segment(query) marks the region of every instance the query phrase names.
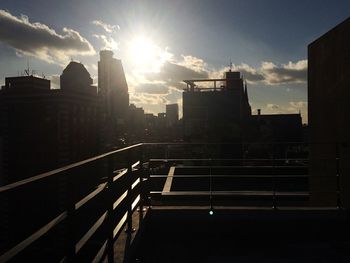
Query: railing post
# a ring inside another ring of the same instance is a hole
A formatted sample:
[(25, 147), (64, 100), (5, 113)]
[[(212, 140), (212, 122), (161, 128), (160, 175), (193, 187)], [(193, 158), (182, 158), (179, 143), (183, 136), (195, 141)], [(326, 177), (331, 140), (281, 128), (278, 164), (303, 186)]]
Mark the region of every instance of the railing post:
[(140, 177), (139, 175), (140, 183), (140, 196), (139, 215), (139, 227), (141, 226), (143, 219), (144, 213), (144, 207), (145, 195), (144, 178), (145, 178), (144, 173), (144, 169), (143, 165), (144, 161), (144, 145), (141, 145), (140, 148), (140, 155), (139, 159), (140, 163)]
[(108, 214), (107, 221), (107, 235), (108, 243), (107, 252), (108, 262), (114, 262), (114, 238), (113, 234), (114, 226), (113, 214), (114, 216), (113, 202), (114, 198), (113, 197), (114, 190), (113, 186), (114, 168), (113, 156), (109, 156), (111, 157), (108, 157), (107, 178), (107, 194), (106, 192), (107, 200), (107, 210)]
[(272, 173), (273, 177), (272, 175), (273, 181), (273, 209), (275, 210), (277, 209), (276, 204), (276, 181), (275, 164), (275, 154), (274, 149), (275, 151), (274, 143), (272, 143)]
[(127, 153), (127, 173), (126, 175), (128, 179), (127, 182), (128, 182), (127, 199), (127, 204), (128, 208), (127, 215), (127, 227), (126, 232), (131, 233), (135, 231), (134, 227), (133, 229), (132, 214), (132, 201), (133, 203), (132, 196), (132, 182), (133, 184), (132, 177), (132, 161), (131, 150), (128, 150)]
[(73, 194), (74, 193), (73, 188), (74, 182), (73, 184), (74, 177), (66, 172), (64, 174), (61, 178), (61, 184), (63, 184), (64, 201), (63, 202), (65, 206), (66, 212), (67, 210), (67, 215), (65, 227), (65, 247), (66, 253), (65, 258), (65, 262), (75, 262), (75, 237), (74, 233), (75, 225), (75, 202)]
[(339, 164), (340, 160), (339, 145), (337, 141), (336, 144), (336, 183), (337, 201), (337, 208), (340, 209), (341, 209), (341, 204), (340, 181), (340, 175)]

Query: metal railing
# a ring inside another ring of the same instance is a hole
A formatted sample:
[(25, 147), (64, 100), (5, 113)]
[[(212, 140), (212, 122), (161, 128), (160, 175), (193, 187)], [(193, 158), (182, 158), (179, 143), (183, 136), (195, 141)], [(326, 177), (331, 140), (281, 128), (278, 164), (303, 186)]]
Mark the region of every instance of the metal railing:
[[(282, 143), (233, 143), (229, 144), (209, 143), (182, 143), (146, 144), (147, 152), (152, 152), (156, 158), (149, 159), (150, 174), (149, 179), (149, 189), (151, 205), (156, 206), (162, 206), (166, 205), (184, 207), (202, 206), (211, 208), (215, 207), (232, 208), (260, 208), (277, 210), (282, 209), (328, 209), (339, 210), (343, 209), (341, 197), (340, 183), (341, 179), (339, 168), (340, 159), (338, 154), (333, 158), (318, 158), (318, 162), (334, 162), (334, 169), (328, 174), (310, 174), (309, 168), (308, 143), (280, 142)], [(322, 189), (313, 187), (316, 181), (323, 181), (327, 180), (329, 184), (324, 184)], [(328, 203), (314, 201), (321, 196), (328, 196)], [(336, 144), (321, 144), (337, 148)], [(170, 168), (176, 169), (173, 174), (169, 175)], [(249, 180), (256, 184), (247, 186)], [(213, 172), (217, 168), (221, 173)], [(247, 172), (250, 168), (254, 172)], [(242, 185), (241, 189), (236, 187)], [(167, 185), (166, 190), (163, 185)]]
[[(300, 143), (254, 144), (160, 143), (142, 143), (101, 155), (14, 183), (0, 187), (0, 203), (1, 207), (0, 228), (0, 262), (5, 262), (13, 259), (27, 261), (31, 255), (40, 254), (41, 259), (45, 261), (45, 254), (50, 262), (58, 261), (62, 262), (83, 261), (99, 262), (107, 258), (109, 262), (114, 262), (114, 244), (125, 226), (129, 232), (133, 230), (132, 213), (139, 207), (139, 221), (143, 220), (143, 206), (170, 205), (206, 205), (210, 210), (222, 206), (237, 206), (235, 199), (249, 197), (254, 201), (267, 198), (271, 209), (280, 209), (282, 198), (293, 197), (292, 206), (299, 197), (305, 205), (313, 194), (326, 194), (327, 190), (311, 189), (308, 168), (307, 144)], [(334, 161), (334, 174), (329, 178), (335, 186), (328, 192), (336, 197), (337, 201), (336, 208), (341, 208), (339, 160), (338, 155)], [(301, 182), (302, 188), (298, 189), (293, 186), (289, 189), (283, 181), (292, 179)], [(258, 189), (248, 189), (241, 180), (251, 180)], [(315, 175), (311, 180), (323, 180), (327, 176)], [(180, 189), (183, 185), (189, 189)], [(178, 173), (181, 169), (186, 172)], [(176, 203), (180, 197), (181, 202)]]
[(107, 256), (109, 262), (114, 262), (114, 243), (127, 223), (128, 230), (132, 231), (132, 213), (140, 205), (140, 221), (143, 217), (142, 210), (144, 195), (142, 187), (144, 181), (143, 164), (143, 147), (141, 143), (123, 149), (117, 150), (76, 163), (14, 183), (0, 187), (1, 217), (1, 241), (0, 262), (4, 262), (14, 259), (20, 261), (29, 261), (33, 255), (39, 256), (41, 260), (48, 262), (56, 262), (89, 261), (98, 262)]

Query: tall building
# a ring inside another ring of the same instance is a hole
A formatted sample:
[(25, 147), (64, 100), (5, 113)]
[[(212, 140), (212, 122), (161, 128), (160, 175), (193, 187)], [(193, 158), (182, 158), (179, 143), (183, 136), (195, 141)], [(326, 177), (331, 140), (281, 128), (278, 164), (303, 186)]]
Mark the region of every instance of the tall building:
[(126, 120), (129, 104), (129, 98), (128, 87), (123, 68), (121, 60), (113, 58), (113, 52), (109, 50), (101, 50), (100, 53), (100, 60), (98, 63), (98, 92), (103, 101), (103, 104), (107, 115), (112, 117), (118, 121), (122, 122)]
[(12, 182), (60, 167), (67, 164), (84, 159), (97, 154), (98, 138), (98, 112), (99, 108), (96, 87), (91, 86), (90, 77), (83, 65), (72, 61), (63, 72), (61, 79), (62, 89), (51, 90), (49, 80), (33, 76), (10, 77), (5, 79), (5, 85), (0, 92), (0, 135), (2, 143), (0, 147), (2, 159), (2, 172), (0, 181), (4, 184)]
[(313, 42), (308, 47), (308, 112), (310, 147), (310, 171), (312, 182), (311, 182), (313, 202), (317, 205), (336, 205), (338, 196), (336, 195), (337, 185), (338, 178), (340, 182), (340, 200), (342, 204), (347, 209), (350, 205), (350, 177), (348, 176), (350, 172), (350, 125), (349, 121), (350, 111), (350, 37), (350, 17)]
[[(184, 80), (188, 87), (183, 93), (183, 115), (184, 139), (191, 141), (210, 141), (218, 142), (222, 141), (227, 142), (240, 141), (243, 134), (244, 121), (251, 115), (251, 109), (248, 98), (247, 88), (239, 72), (232, 72), (230, 71), (225, 73), (224, 78), (218, 79)], [(198, 82), (213, 82), (214, 88), (200, 88), (195, 84)], [(221, 87), (217, 87), (217, 82), (222, 83)]]
[(166, 107), (166, 123), (167, 127), (171, 127), (177, 124), (178, 124), (179, 118), (179, 111), (178, 104), (167, 104)]
[[(188, 141), (207, 142), (237, 143), (246, 142), (262, 143), (301, 142), (303, 139), (301, 114), (284, 114), (262, 115), (260, 111), (258, 115), (252, 115), (248, 95), (247, 85), (241, 76), (240, 72), (234, 72), (230, 71), (225, 73), (223, 79), (213, 79), (183, 80), (187, 84), (187, 88), (183, 94), (183, 129), (184, 140)], [(202, 82), (211, 82), (214, 84), (212, 88), (199, 88), (196, 83)], [(285, 151), (287, 147), (280, 147), (280, 153)], [(220, 87), (217, 87), (217, 83), (221, 83)]]
[(129, 97), (128, 88), (121, 60), (113, 58), (113, 52), (108, 50), (102, 50), (100, 53), (100, 60), (98, 63), (98, 90), (101, 106), (100, 133), (102, 134), (100, 143), (102, 151), (110, 150), (111, 148), (116, 147), (115, 142), (121, 139), (127, 131), (127, 122), (129, 110)]

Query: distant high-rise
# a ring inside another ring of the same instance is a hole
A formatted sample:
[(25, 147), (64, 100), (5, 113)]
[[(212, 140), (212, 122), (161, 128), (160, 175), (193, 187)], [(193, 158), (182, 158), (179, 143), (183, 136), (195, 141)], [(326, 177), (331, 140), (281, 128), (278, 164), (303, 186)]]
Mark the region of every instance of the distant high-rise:
[[(250, 141), (257, 142), (296, 142), (302, 140), (302, 122), (300, 114), (294, 114), (252, 115), (248, 95), (247, 85), (244, 81), (239, 72), (229, 71), (224, 73), (224, 78), (220, 79), (209, 79), (183, 80), (187, 84), (187, 88), (183, 94), (183, 136), (186, 141), (234, 142)], [(199, 88), (196, 84), (201, 82), (211, 82), (214, 84), (212, 88)], [(221, 83), (221, 87), (217, 87), (217, 83)]]
[[(247, 90), (242, 78), (240, 72), (234, 72), (230, 71), (225, 73), (224, 78), (220, 79), (211, 79), (189, 80), (184, 81), (188, 87), (183, 93), (183, 117), (184, 139), (192, 141), (223, 141), (228, 142), (241, 140), (243, 123), (251, 114), (251, 108), (249, 104)], [(214, 88), (198, 88), (196, 82), (213, 82)], [(222, 83), (221, 87), (217, 87), (217, 82)]]
[(178, 113), (179, 109), (178, 108), (178, 104), (167, 104), (166, 107), (166, 125), (169, 127), (176, 125), (179, 119), (179, 115)]
[(101, 50), (100, 53), (100, 60), (98, 63), (98, 91), (99, 95), (102, 99), (106, 114), (119, 122), (125, 121), (127, 115), (129, 104), (129, 100), (128, 87), (124, 71), (121, 60), (113, 58), (113, 52), (109, 50)]
[(96, 95), (96, 87), (92, 86), (93, 82), (88, 71), (86, 69), (83, 64), (73, 61), (71, 61), (63, 71), (62, 75), (60, 77), (60, 86), (61, 90), (65, 91), (90, 93)]
[(127, 129), (127, 120), (129, 112), (129, 100), (128, 87), (121, 60), (113, 58), (113, 52), (108, 50), (102, 50), (100, 53), (100, 60), (98, 63), (98, 93), (101, 104), (101, 114), (100, 125), (101, 141), (100, 143), (102, 152), (108, 150), (116, 146), (115, 143), (120, 139), (124, 139), (124, 135)]

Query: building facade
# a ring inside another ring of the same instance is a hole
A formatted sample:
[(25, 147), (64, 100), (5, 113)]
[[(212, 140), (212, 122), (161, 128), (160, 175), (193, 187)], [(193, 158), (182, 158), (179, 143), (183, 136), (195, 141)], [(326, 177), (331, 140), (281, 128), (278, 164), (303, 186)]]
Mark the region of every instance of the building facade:
[[(0, 92), (0, 136), (2, 140), (1, 154), (2, 158), (2, 184), (13, 182), (75, 162), (96, 155), (98, 151), (98, 118), (99, 108), (96, 87), (91, 86), (90, 77), (83, 65), (72, 61), (66, 68), (61, 76), (62, 89), (50, 90), (50, 80), (32, 76), (11, 77), (5, 79), (5, 85)], [(78, 84), (74, 79), (80, 79)]]
[(109, 150), (116, 146), (115, 142), (122, 138), (127, 131), (128, 125), (127, 121), (129, 112), (129, 98), (128, 87), (121, 61), (113, 57), (113, 52), (109, 50), (102, 50), (100, 53), (100, 60), (98, 63), (98, 91), (101, 107), (101, 120), (100, 131), (103, 135), (100, 143), (102, 152), (103, 151)]
[[(200, 81), (214, 82), (214, 88), (206, 88), (200, 89), (195, 85), (196, 80), (186, 80), (188, 87), (183, 93), (183, 124), (184, 140), (189, 141), (227, 142), (240, 142), (243, 135), (243, 129), (245, 122), (251, 115), (251, 108), (248, 99), (247, 89), (239, 72), (231, 72), (226, 72), (223, 79), (217, 79), (197, 80)], [(221, 82), (222, 84), (218, 89), (215, 82)]]
[[(350, 18), (349, 18), (313, 42), (308, 47), (308, 111), (309, 127), (310, 149), (310, 171), (312, 180), (313, 202), (317, 205), (336, 205), (339, 200), (336, 194), (337, 186), (338, 178), (340, 182), (340, 202), (347, 208), (350, 204), (350, 177), (348, 176), (350, 172), (350, 127), (349, 123), (350, 109), (349, 101), (350, 97)], [(320, 181), (320, 176), (324, 177)]]

